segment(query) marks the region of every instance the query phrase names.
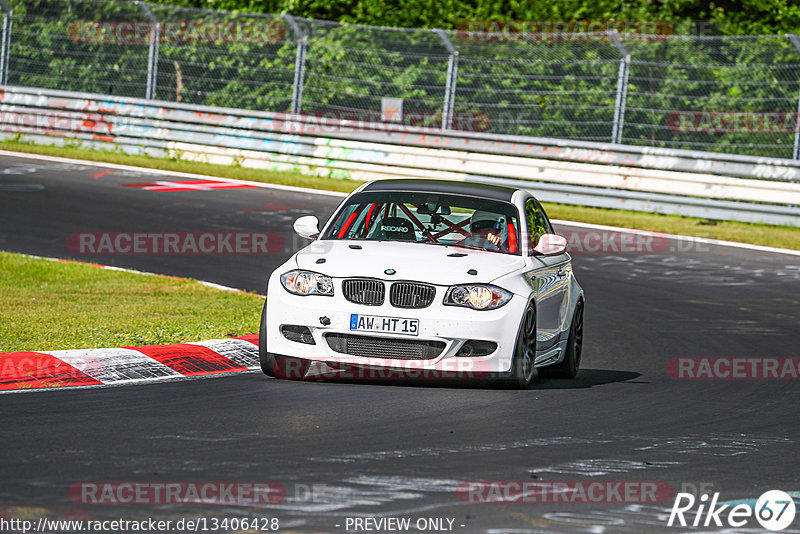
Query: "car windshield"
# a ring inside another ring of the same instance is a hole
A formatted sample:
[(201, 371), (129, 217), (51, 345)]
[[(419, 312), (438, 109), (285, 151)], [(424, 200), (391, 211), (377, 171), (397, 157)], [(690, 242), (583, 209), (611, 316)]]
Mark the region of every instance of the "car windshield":
[(435, 194), (424, 192), (375, 191), (358, 193), (350, 198), (339, 210), (321, 239), (336, 239), (413, 242), (426, 244), (459, 246), (464, 248), (519, 255), (519, 238), (520, 232), (517, 210), (511, 203), (450, 194)]

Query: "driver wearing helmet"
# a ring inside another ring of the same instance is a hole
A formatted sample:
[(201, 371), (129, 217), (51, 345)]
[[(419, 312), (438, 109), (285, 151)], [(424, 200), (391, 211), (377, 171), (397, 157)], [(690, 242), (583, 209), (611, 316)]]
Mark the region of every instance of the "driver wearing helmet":
[(507, 241), (508, 233), (505, 216), (499, 214), (480, 210), (474, 212), (471, 218), (470, 227), (471, 236), (462, 242), (467, 245), (480, 247), (489, 250), (499, 250), (504, 247)]

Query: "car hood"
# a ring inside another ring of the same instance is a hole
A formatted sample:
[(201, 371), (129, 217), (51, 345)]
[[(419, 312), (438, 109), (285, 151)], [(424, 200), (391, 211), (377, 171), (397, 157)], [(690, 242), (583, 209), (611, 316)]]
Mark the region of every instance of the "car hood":
[[(336, 278), (353, 277), (366, 277), (387, 280), (410, 280), (426, 282), (437, 285), (448, 285), (468, 282), (487, 283), (525, 266), (524, 259), (520, 256), (472, 250), (456, 247), (416, 243), (325, 240), (318, 240), (297, 253), (296, 261), (299, 268), (322, 273)], [(395, 270), (394, 275), (387, 274), (386, 270)], [(473, 268), (478, 274), (468, 274)]]

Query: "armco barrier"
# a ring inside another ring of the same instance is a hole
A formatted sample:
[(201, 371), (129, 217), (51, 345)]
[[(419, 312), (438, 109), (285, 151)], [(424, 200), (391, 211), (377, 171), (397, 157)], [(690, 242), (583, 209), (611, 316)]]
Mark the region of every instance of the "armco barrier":
[(291, 170), (307, 174), (359, 180), (405, 176), (503, 184), (531, 189), (543, 201), (685, 215), (715, 219), (800, 226), (800, 161), (698, 152), (440, 130), (211, 107), (59, 91), (6, 86), (0, 94), (0, 138), (108, 150), (272, 170)]

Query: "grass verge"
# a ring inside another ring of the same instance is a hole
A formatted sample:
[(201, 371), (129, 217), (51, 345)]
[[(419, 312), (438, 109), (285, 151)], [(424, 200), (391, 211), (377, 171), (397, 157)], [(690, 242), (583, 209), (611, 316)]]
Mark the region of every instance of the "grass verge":
[(9, 253), (0, 253), (0, 351), (34, 351), (79, 348), (117, 347), (130, 345), (167, 344), (244, 335), (257, 332), (263, 299), (257, 296), (213, 289), (193, 281), (101, 269), (83, 264), (56, 262)]
[[(545, 203), (545, 207), (551, 218), (640, 229), (650, 231), (685, 235), (800, 250), (800, 228), (795, 227), (708, 220), (674, 215), (663, 215), (628, 211)], [(312, 176), (291, 172), (277, 172), (177, 160), (155, 158), (74, 148), (36, 145), (11, 141), (1, 141), (0, 149), (136, 166), (294, 186), (345, 192), (350, 192), (361, 183), (356, 181)]]

